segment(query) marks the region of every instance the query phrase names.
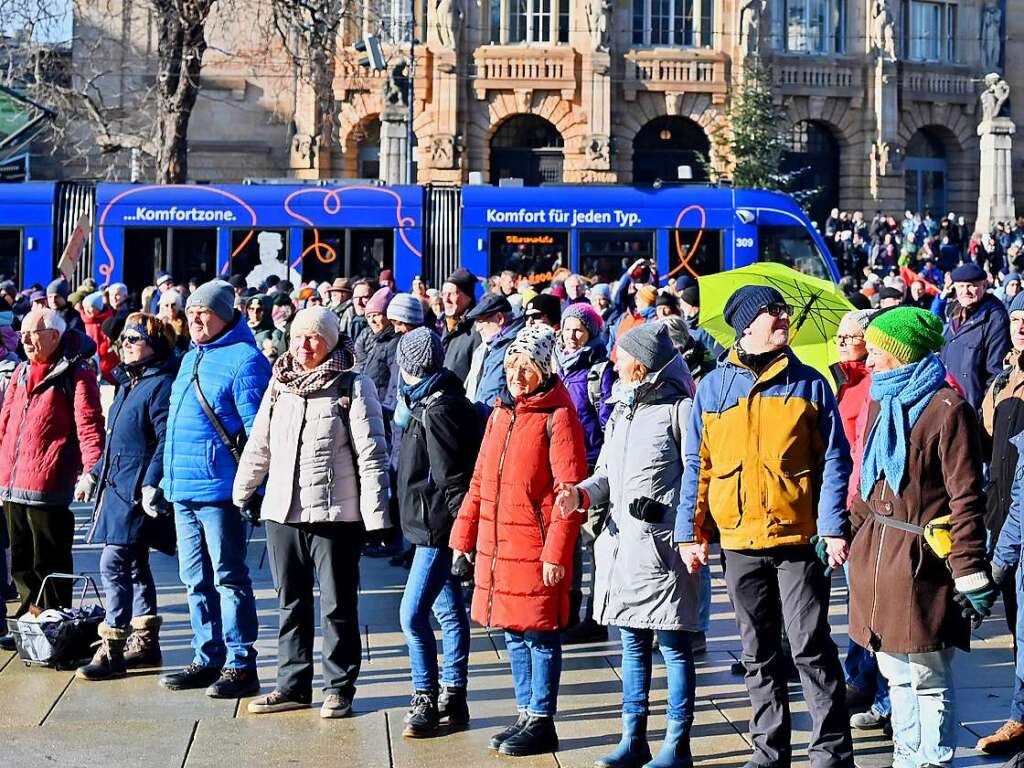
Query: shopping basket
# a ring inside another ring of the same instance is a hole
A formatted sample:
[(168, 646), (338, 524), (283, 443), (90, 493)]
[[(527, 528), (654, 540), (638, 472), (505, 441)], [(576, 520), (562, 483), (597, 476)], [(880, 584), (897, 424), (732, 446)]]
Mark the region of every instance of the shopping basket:
[[(47, 609), (36, 615), (27, 614), (17, 619), (9, 619), (7, 623), (9, 632), (14, 638), (19, 656), (26, 666), (40, 665), (60, 669), (73, 669), (93, 655), (92, 647), (98, 640), (98, 626), (105, 616), (101, 597), (95, 582), (90, 576), (59, 573), (54, 573), (43, 578), (36, 604), (40, 604), (48, 580), (66, 580), (83, 583), (77, 607)], [(85, 605), (85, 600), (90, 588), (96, 597), (97, 604)]]

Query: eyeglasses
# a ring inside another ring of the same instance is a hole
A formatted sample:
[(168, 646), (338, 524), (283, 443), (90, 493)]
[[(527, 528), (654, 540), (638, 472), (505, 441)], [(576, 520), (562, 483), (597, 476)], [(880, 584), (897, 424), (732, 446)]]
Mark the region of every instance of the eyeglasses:
[(837, 344), (852, 344), (862, 342), (864, 342), (864, 336), (843, 334), (836, 335)]
[(765, 312), (774, 317), (779, 317), (784, 314), (790, 317), (793, 313), (793, 307), (787, 303), (774, 302), (764, 306), (761, 311)]

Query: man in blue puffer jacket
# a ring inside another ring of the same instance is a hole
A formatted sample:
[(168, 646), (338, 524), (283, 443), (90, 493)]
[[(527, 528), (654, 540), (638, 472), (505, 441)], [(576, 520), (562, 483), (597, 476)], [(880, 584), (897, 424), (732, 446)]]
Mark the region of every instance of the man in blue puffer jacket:
[(233, 288), (226, 282), (216, 279), (199, 287), (187, 300), (186, 314), (193, 345), (183, 360), (172, 389), (164, 453), (163, 494), (174, 504), (180, 577), (186, 586), (193, 637), (194, 659), (184, 670), (161, 677), (160, 684), (170, 690), (205, 688), (212, 698), (237, 698), (256, 694), (260, 687), (256, 671), (257, 614), (250, 576), (245, 560), (246, 543), (242, 516), (231, 500), (237, 463), (204, 409), (196, 392), (196, 378), (207, 403), (231, 440), (250, 430), (271, 375), (270, 364), (257, 348), (252, 331), (235, 310)]

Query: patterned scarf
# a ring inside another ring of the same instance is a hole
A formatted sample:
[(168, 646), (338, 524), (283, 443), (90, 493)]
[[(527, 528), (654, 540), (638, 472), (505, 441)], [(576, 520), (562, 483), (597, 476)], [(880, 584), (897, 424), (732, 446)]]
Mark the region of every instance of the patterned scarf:
[(935, 393), (945, 384), (946, 370), (940, 359), (933, 352), (918, 362), (885, 372), (874, 374), (870, 386), (870, 397), (880, 403), (880, 411), (872, 429), (865, 441), (860, 486), (862, 498), (867, 501), (876, 482), (884, 477), (895, 492), (900, 493), (906, 471), (907, 459), (907, 443), (910, 432)]
[(330, 355), (318, 366), (311, 370), (306, 370), (299, 365), (290, 351), (281, 356), (274, 365), (273, 374), (283, 389), (302, 396), (309, 395), (324, 389), (342, 373), (353, 368), (354, 358), (346, 338), (344, 344), (340, 343)]

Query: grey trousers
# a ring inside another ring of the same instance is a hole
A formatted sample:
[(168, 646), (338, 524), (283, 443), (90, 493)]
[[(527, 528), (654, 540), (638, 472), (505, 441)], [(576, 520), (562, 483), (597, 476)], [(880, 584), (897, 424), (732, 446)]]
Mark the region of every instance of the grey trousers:
[(853, 752), (846, 705), (844, 676), (836, 646), (831, 637), (828, 616), (830, 583), (811, 546), (789, 546), (763, 550), (725, 551), (725, 581), (734, 607), (742, 645), (742, 660), (746, 669), (745, 680), (752, 706), (750, 729), (754, 750), (751, 763), (768, 768), (788, 768), (792, 761), (791, 726), (787, 681), (783, 667), (782, 630), (783, 622), (813, 724), (808, 759), (814, 768), (853, 768)]

